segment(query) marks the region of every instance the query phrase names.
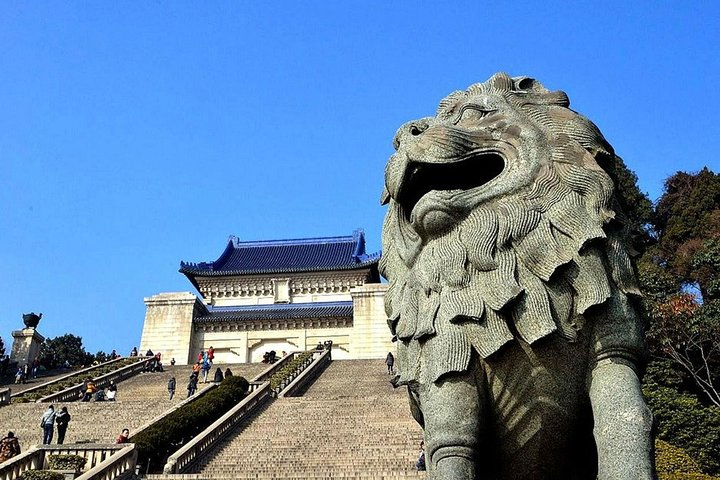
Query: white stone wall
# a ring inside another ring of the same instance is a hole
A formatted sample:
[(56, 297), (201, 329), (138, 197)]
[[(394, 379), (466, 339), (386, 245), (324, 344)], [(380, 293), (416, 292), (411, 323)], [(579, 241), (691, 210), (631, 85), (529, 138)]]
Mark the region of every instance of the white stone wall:
[(190, 356), (193, 343), (193, 317), (206, 309), (195, 295), (189, 292), (172, 292), (170, 293), (162, 293), (144, 299), (147, 308), (139, 350), (141, 356), (149, 349), (156, 353), (162, 353), (163, 363), (169, 363), (173, 357), (179, 365), (185, 365), (193, 360)]
[(179, 365), (195, 362), (199, 352), (214, 346), (216, 363), (225, 364), (252, 362), (258, 361), (266, 351), (275, 350), (279, 356), (283, 350), (290, 351), (311, 349), (319, 342), (333, 340), (333, 359), (357, 359), (384, 358), (388, 352), (395, 350), (387, 324), (384, 308), (384, 300), (387, 289), (387, 284), (366, 284), (352, 289), (348, 298), (348, 294), (314, 294), (307, 296), (310, 301), (353, 300), (353, 322), (338, 327), (278, 329), (239, 330), (230, 328), (209, 328), (193, 326), (193, 318), (206, 313), (206, 306), (193, 294), (188, 292), (172, 293), (162, 293), (145, 299), (147, 308), (140, 349), (141, 355), (149, 348), (156, 352), (162, 352), (164, 362), (174, 357)]
[(319, 342), (333, 340), (333, 359), (345, 359), (352, 358), (350, 353), (351, 347), (350, 342), (352, 327), (340, 327), (336, 328), (308, 328), (277, 330), (236, 331), (232, 330), (210, 331), (196, 331), (194, 336), (193, 353), (195, 358), (200, 351), (207, 350), (211, 345), (215, 351), (216, 363), (225, 364), (253, 362), (259, 362), (266, 351), (275, 350), (278, 356), (285, 352), (312, 349)]
[(350, 352), (350, 358), (361, 359), (384, 358), (388, 352), (395, 352), (395, 346), (391, 341), (392, 336), (387, 324), (387, 318), (384, 307), (384, 301), (388, 286), (387, 284), (366, 284), (360, 287), (353, 288), (351, 292), (353, 300), (353, 328), (350, 340), (351, 347)]

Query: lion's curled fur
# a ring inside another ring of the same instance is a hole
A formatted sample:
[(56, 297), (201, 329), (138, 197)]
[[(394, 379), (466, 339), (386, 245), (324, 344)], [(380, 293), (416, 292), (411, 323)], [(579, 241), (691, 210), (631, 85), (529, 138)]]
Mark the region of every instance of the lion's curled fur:
[[(635, 310), (625, 306), (626, 318), (601, 319), (592, 312), (613, 300), (628, 306), (627, 296), (639, 296), (631, 262), (624, 246), (623, 227), (611, 180), (600, 164), (615, 155), (596, 127), (588, 120), (568, 108), (569, 102), (563, 92), (550, 92), (532, 79), (497, 74), (487, 82), (473, 85), (467, 91), (454, 93), (441, 102), (436, 118), (441, 119), (455, 114), (453, 107), (477, 95), (501, 96), (522, 118), (545, 135), (548, 155), (529, 183), (522, 187), (482, 202), (441, 235), (424, 239), (411, 226), (401, 204), (392, 198), (384, 224), (381, 272), (390, 282), (385, 304), (390, 326), (399, 341), (398, 358), (401, 383), (434, 382), (446, 373), (467, 370), (473, 350), (486, 359), (516, 337), (531, 345), (550, 334), (558, 334), (572, 343), (590, 321), (597, 356), (609, 353), (638, 357), (643, 337)], [(457, 129), (458, 144), (473, 135)], [(462, 150), (462, 145), (450, 144), (441, 148)]]

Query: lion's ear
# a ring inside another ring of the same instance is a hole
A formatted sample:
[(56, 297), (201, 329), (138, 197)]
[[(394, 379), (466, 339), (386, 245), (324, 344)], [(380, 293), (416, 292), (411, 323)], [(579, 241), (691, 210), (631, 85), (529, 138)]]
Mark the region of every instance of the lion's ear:
[(380, 201), (381, 205), (385, 205), (389, 203), (391, 197), (389, 192), (386, 187), (384, 187), (381, 196)]

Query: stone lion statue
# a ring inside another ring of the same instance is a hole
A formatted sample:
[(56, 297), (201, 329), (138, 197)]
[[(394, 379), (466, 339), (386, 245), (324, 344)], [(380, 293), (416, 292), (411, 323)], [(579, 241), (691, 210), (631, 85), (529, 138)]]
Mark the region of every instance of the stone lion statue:
[(487, 81), (453, 93), (441, 101), (436, 116), (408, 122), (399, 129), (394, 140), (395, 151), (386, 167), (383, 203), (390, 203), (383, 229), (381, 271), (390, 282), (385, 304), (391, 330), (397, 338), (398, 385), (408, 385), (413, 416), (424, 427), (429, 479), (651, 479), (654, 475), (651, 428), (653, 420), (641, 394), (639, 377), (645, 354), (643, 328), (635, 304), (640, 295), (625, 241), (627, 234), (611, 177), (615, 153), (594, 124), (570, 108), (566, 93), (549, 91), (534, 79), (498, 73)]

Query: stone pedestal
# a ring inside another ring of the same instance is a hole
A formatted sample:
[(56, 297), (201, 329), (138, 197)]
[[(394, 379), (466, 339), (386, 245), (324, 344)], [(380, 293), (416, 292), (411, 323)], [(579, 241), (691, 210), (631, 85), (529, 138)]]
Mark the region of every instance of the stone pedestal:
[(207, 313), (207, 309), (194, 294), (187, 292), (166, 292), (144, 299), (147, 308), (139, 352), (142, 356), (149, 348), (155, 353), (162, 353), (163, 363), (169, 363), (171, 358), (175, 358), (177, 365), (185, 365), (194, 363), (194, 357), (191, 353), (196, 353), (193, 348), (193, 318)]
[(12, 335), (14, 339), (10, 358), (11, 362), (17, 362), (20, 367), (31, 362), (39, 355), (41, 345), (45, 338), (34, 328), (26, 328), (21, 330), (13, 331)]
[[(384, 302), (388, 284), (368, 284), (351, 289), (353, 304), (353, 327), (350, 339), (350, 358), (357, 359), (384, 359), (388, 352), (396, 352), (395, 344), (391, 342), (392, 336), (387, 325)], [(335, 358), (335, 350), (333, 350), (333, 358)]]

